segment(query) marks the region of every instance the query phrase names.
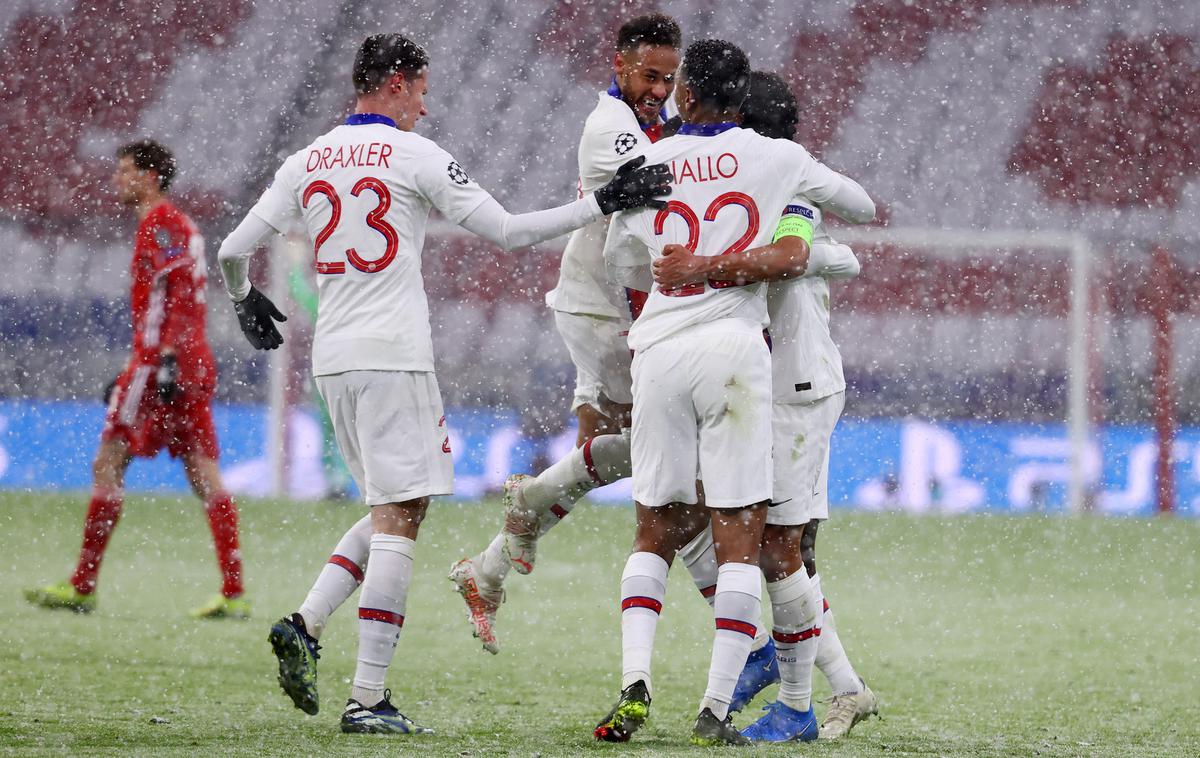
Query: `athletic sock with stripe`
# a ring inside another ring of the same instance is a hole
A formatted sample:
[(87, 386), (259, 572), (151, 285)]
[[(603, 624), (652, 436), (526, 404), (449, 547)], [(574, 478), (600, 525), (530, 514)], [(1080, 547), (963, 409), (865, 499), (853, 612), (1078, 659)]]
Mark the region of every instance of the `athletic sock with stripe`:
[(651, 693), (651, 661), (655, 634), (665, 596), (666, 584), (669, 566), (665, 560), (656, 554), (647, 552), (635, 552), (628, 558), (621, 581), (622, 689), (642, 679)]
[(820, 599), (815, 587), (806, 570), (802, 569), (777, 582), (769, 582), (767, 586), (772, 608), (773, 627), (772, 631), (780, 673), (780, 687), (777, 700), (797, 711), (807, 711), (811, 705), (813, 664), (816, 656), (819, 638), (822, 632), (820, 626)]
[(329, 618), (354, 592), (362, 582), (369, 552), (372, 533), (371, 518), (369, 514), (351, 526), (338, 542), (332, 555), (324, 566), (298, 611), (303, 619), (308, 634), (314, 638), (319, 639)]
[(708, 707), (719, 720), (726, 717), (738, 677), (744, 667), (761, 619), (761, 573), (758, 566), (730, 562), (719, 566), (714, 606), (716, 630), (714, 638), (707, 688), (700, 704), (700, 711)]
[(414, 541), (404, 537), (376, 533), (370, 539), (370, 553), (360, 596), (359, 617), (359, 643), (357, 661), (351, 697), (369, 708), (382, 700), (386, 675), (404, 622), (405, 605), (413, 569)]

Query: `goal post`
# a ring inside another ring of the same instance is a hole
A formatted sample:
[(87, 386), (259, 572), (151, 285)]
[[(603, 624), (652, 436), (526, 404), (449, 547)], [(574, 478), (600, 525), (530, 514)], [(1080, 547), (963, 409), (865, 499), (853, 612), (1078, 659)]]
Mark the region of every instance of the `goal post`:
[[(984, 231), (923, 228), (889, 228), (837, 227), (834, 237), (858, 250), (882, 246), (921, 250), (935, 255), (954, 256), (970, 250), (1025, 251), (1044, 251), (1066, 257), (1069, 262), (1069, 352), (1067, 384), (1068, 394), (1066, 422), (1070, 444), (1068, 494), (1069, 510), (1074, 513), (1085, 512), (1088, 504), (1088, 479), (1084, 460), (1092, 438), (1089, 396), (1090, 292), (1092, 285), (1093, 248), (1087, 238), (1081, 234), (1011, 231)], [(884, 258), (874, 265), (888, 265)]]

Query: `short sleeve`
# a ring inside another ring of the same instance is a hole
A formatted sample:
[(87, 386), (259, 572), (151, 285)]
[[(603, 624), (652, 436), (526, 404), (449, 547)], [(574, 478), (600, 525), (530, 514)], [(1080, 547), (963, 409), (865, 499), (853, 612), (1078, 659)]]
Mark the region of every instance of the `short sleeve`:
[(451, 222), (459, 224), (481, 205), (491, 198), (490, 194), (476, 183), (449, 153), (440, 150), (415, 160), (415, 173), (417, 186), (421, 194)]
[(602, 177), (611, 178), (621, 165), (643, 154), (651, 143), (649, 139), (640, 130), (617, 126), (599, 128), (586, 134), (586, 159), (590, 165), (586, 167), (589, 175), (597, 181)]
[(299, 183), (296, 177), (296, 162), (289, 158), (277, 171), (272, 182), (249, 211), (269, 224), (277, 231), (286, 232), (293, 222), (300, 217), (299, 192)]

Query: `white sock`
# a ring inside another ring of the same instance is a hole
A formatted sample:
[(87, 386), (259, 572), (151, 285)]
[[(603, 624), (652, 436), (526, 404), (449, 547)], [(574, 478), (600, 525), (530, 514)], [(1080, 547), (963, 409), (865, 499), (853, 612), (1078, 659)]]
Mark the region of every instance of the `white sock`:
[(723, 720), (728, 713), (728, 709), (737, 680), (745, 664), (761, 618), (761, 572), (757, 566), (730, 562), (719, 566), (714, 606), (716, 626), (707, 687), (699, 709), (709, 708), (716, 717)]
[(379, 702), (382, 698), (387, 670), (391, 662), (404, 620), (405, 605), (413, 570), (414, 541), (404, 537), (375, 533), (370, 540), (370, 554), (365, 578), (360, 595), (359, 620), (359, 644), (357, 662), (351, 697), (369, 708)]
[[(683, 561), (699, 592), (712, 608), (715, 598), (718, 570), (711, 528), (707, 528), (676, 554)], [(751, 647), (751, 653), (764, 648), (770, 638), (768, 630), (760, 625)]]
[(781, 681), (777, 700), (797, 711), (807, 711), (811, 706), (813, 666), (822, 629), (819, 625), (821, 605), (819, 595), (805, 569), (801, 569), (780, 581), (766, 584), (772, 605), (773, 631)]
[(350, 527), (338, 542), (332, 555), (323, 568), (298, 611), (303, 618), (307, 632), (314, 638), (319, 639), (329, 618), (354, 592), (364, 579), (364, 568), (367, 562), (372, 531), (370, 515), (368, 514)]
[(647, 552), (635, 552), (628, 558), (621, 581), (622, 689), (639, 680), (643, 680), (649, 693), (651, 686), (650, 670), (655, 632), (665, 598), (666, 584), (669, 566), (659, 555)]
[(828, 681), (833, 694), (849, 694), (861, 692), (863, 683), (852, 666), (843, 647), (836, 629), (834, 616), (823, 596), (819, 574), (812, 576), (824, 613), (821, 624), (822, 630), (819, 639), (815, 664)]
[(481, 588), (493, 590), (500, 589), (511, 567), (510, 563), (503, 553), (504, 534), (498, 534), (484, 551), (472, 558), (475, 569), (476, 578)]
[(545, 533), (570, 512), (579, 499), (594, 488), (631, 476), (630, 440), (622, 434), (610, 434), (590, 438), (582, 447), (573, 449), (569, 454), (545, 470), (522, 488), (521, 497), (526, 507), (538, 514), (550, 513), (558, 518), (541, 518), (541, 533)]

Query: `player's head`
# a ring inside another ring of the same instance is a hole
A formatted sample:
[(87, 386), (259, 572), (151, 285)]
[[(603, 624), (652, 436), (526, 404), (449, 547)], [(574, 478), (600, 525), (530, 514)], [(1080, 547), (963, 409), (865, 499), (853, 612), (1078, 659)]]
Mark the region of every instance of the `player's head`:
[(369, 35), (362, 43), (355, 58), (352, 75), (355, 90), (361, 105), (368, 105), (373, 110), (393, 118), (400, 129), (407, 131), (412, 129), (418, 119), (425, 115), (424, 97), (427, 90), (429, 57), (422, 47), (399, 33)]
[(679, 25), (669, 16), (656, 13), (633, 18), (620, 27), (617, 39), (617, 51), (614, 61), (614, 75), (623, 100), (630, 106), (641, 124), (652, 124), (658, 121), (661, 110), (674, 89), (676, 72), (679, 65), (679, 49), (681, 45), (681, 31)]
[(176, 162), (170, 151), (158, 142), (147, 138), (121, 146), (117, 151), (117, 165), (112, 178), (120, 202), (127, 205), (135, 205), (152, 196), (168, 190), (175, 174)]
[(680, 72), (680, 81), (676, 90), (676, 102), (685, 121), (702, 112), (723, 117), (735, 117), (747, 94), (749, 87), (751, 70), (748, 58), (742, 50), (731, 43), (717, 39), (705, 39), (692, 43), (686, 50)]
[(793, 139), (799, 119), (796, 98), (782, 77), (772, 72), (754, 71), (751, 76), (749, 92), (740, 109), (743, 127), (753, 130), (762, 136), (774, 139)]

